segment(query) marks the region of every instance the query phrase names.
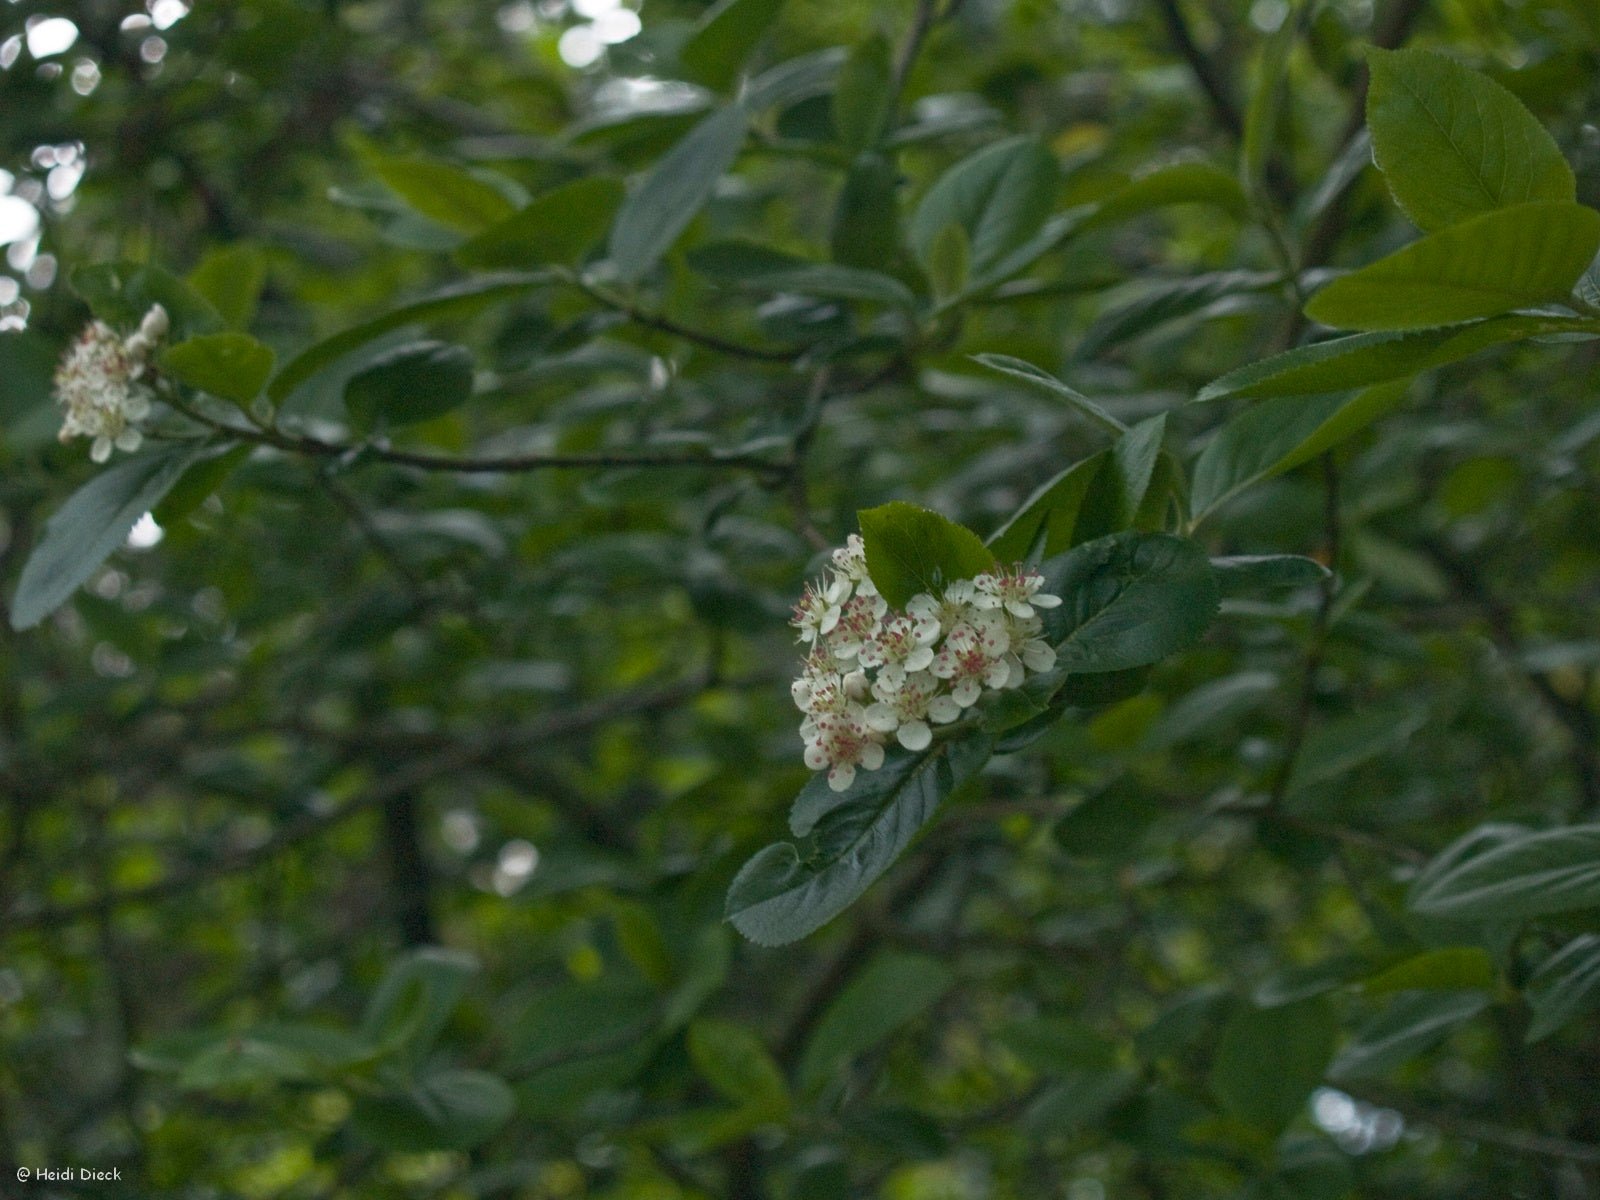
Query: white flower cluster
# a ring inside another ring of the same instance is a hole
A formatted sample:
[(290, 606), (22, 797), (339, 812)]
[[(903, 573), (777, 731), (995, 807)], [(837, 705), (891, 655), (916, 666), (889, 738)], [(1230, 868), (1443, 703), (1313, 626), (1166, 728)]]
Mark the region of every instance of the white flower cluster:
[(92, 321), (67, 351), (54, 377), (56, 398), (64, 413), (59, 437), (62, 443), (79, 436), (93, 438), (90, 458), (101, 464), (109, 458), (113, 447), (129, 452), (139, 449), (143, 434), (137, 426), (149, 413), (154, 394), (144, 378), (151, 355), (170, 330), (166, 310), (157, 303), (145, 314), (137, 331), (124, 339), (102, 321)]
[(826, 771), (830, 788), (841, 792), (853, 784), (857, 768), (876, 770), (884, 761), (884, 744), (891, 733), (906, 750), (924, 750), (932, 741), (931, 725), (952, 723), (986, 691), (1019, 686), (1029, 674), (1051, 670), (1057, 656), (1042, 636), (1042, 623), (1035, 610), (1057, 607), (1061, 598), (1038, 591), (1044, 580), (1038, 572), (1021, 567), (948, 583), (939, 597), (924, 592), (909, 599), (904, 611), (892, 611), (868, 575), (862, 538), (852, 534), (846, 547), (835, 551), (825, 580), (807, 586), (791, 619), (808, 651), (802, 675), (791, 685), (794, 702), (805, 715), (800, 728), (807, 767)]

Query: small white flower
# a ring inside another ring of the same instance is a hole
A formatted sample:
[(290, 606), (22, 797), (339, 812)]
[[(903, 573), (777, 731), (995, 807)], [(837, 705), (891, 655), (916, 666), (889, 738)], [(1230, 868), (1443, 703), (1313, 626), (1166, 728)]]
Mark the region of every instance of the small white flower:
[(935, 676), (950, 681), (952, 698), (964, 709), (977, 701), (984, 687), (1000, 689), (1007, 686), (1012, 671), (1005, 657), (1009, 648), (1009, 640), (1001, 620), (974, 620), (951, 631), (935, 658), (931, 671)]
[(1041, 673), (1051, 670), (1056, 662), (1056, 650), (1042, 637), (1043, 623), (1038, 617), (1018, 618), (1007, 613), (1005, 619), (1009, 643), (1007, 661), (1011, 668), (1010, 687), (1017, 687), (1024, 681), (1028, 672)]
[(849, 583), (857, 594), (877, 595), (877, 589), (870, 577), (866, 562), (864, 541), (859, 534), (850, 534), (845, 546), (832, 552), (831, 560), (838, 578)]
[(829, 788), (837, 792), (847, 790), (854, 782), (857, 766), (870, 771), (880, 768), (884, 760), (884, 749), (876, 733), (865, 724), (862, 710), (856, 705), (844, 712), (827, 714), (817, 719), (813, 733), (808, 739), (804, 757), (806, 764), (814, 770), (827, 769)]
[(1061, 605), (1060, 597), (1038, 591), (1043, 583), (1043, 577), (1039, 572), (1019, 566), (1011, 571), (980, 575), (973, 581), (975, 593), (972, 603), (982, 611), (1003, 610), (1016, 617), (1025, 619), (1035, 616), (1035, 608), (1049, 609)]
[(980, 610), (974, 602), (977, 594), (973, 580), (958, 580), (947, 584), (939, 597), (924, 593), (914, 596), (907, 604), (907, 613), (921, 621), (938, 622), (941, 633), (947, 634), (960, 625), (969, 623)]
[(1022, 566), (944, 585), (937, 594), (917, 594), (899, 611), (890, 608), (867, 574), (862, 538), (852, 534), (846, 546), (835, 551), (822, 581), (808, 586), (795, 610), (794, 622), (809, 650), (802, 674), (790, 688), (795, 704), (805, 714), (800, 726), (806, 765), (827, 774), (830, 788), (842, 792), (852, 786), (858, 770), (876, 770), (884, 760), (884, 741), (890, 733), (907, 751), (923, 751), (933, 743), (933, 726), (955, 721), (986, 692), (1022, 685), (1030, 672), (1050, 671), (1057, 660), (1036, 610), (1056, 607), (1060, 599), (1040, 592), (1043, 581), (1038, 572)]
[(919, 751), (931, 744), (932, 734), (928, 721), (943, 724), (959, 719), (961, 708), (951, 696), (942, 693), (942, 682), (930, 673), (923, 671), (904, 676), (895, 684), (881, 678), (872, 686), (877, 702), (865, 710), (865, 722), (870, 728), (883, 733), (894, 732), (901, 745), (912, 751)]
[(799, 630), (799, 640), (809, 645), (833, 630), (840, 618), (840, 606), (828, 599), (825, 592), (819, 591), (813, 584), (807, 584), (798, 603), (794, 607), (790, 624)]
[(937, 642), (940, 633), (938, 622), (904, 615), (894, 617), (884, 623), (876, 636), (861, 647), (857, 657), (863, 667), (881, 667), (892, 665), (906, 672), (924, 671), (931, 665), (934, 657), (933, 645)]
[(878, 636), (888, 606), (881, 596), (874, 594), (858, 594), (845, 603), (839, 611), (840, 615), (828, 635), (827, 644), (834, 657), (842, 662), (849, 662), (856, 659), (862, 648)]
[(64, 414), (59, 437), (63, 443), (79, 436), (91, 439), (90, 458), (97, 463), (106, 462), (115, 447), (129, 453), (142, 445), (142, 431), (135, 426), (150, 414), (153, 394), (143, 379), (150, 356), (169, 327), (166, 313), (158, 304), (147, 313), (138, 332), (123, 340), (105, 322), (92, 321), (65, 354), (54, 378), (56, 399)]

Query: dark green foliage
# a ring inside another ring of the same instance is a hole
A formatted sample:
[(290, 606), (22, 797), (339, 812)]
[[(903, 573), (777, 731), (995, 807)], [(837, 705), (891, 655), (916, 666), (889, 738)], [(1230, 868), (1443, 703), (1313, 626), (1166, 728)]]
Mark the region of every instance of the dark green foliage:
[[(1600, 1196), (1593, 1065), (1600, 1028), (1600, 545), (1596, 544), (1600, 25), (1592, 0), (824, 4), (811, 0), (349, 5), (280, 0), (125, 8), (23, 1), (0, 11), (0, 233), (21, 229), (0, 268), (0, 1145), (0, 1167), (116, 1168), (106, 1198), (657, 1200), (1462, 1200)], [(840, 791), (803, 764), (791, 606), (852, 532), (887, 603), (1022, 563), (1055, 595), (1024, 678), (898, 742)], [(172, 323), (139, 382), (156, 397), (139, 450), (97, 466), (55, 438), (54, 365), (91, 318), (128, 337), (157, 303)]]

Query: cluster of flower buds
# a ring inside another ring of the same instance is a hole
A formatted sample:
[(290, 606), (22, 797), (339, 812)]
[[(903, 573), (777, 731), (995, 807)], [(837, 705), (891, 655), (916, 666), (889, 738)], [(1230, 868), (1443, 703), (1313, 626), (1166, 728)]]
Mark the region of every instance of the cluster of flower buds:
[(830, 788), (841, 792), (853, 784), (857, 768), (874, 770), (881, 766), (889, 736), (912, 752), (926, 748), (932, 741), (932, 726), (954, 722), (986, 692), (1019, 686), (1030, 672), (1046, 672), (1055, 665), (1055, 651), (1042, 637), (1042, 623), (1035, 610), (1058, 607), (1060, 598), (1039, 591), (1043, 576), (1022, 566), (948, 583), (938, 597), (924, 592), (911, 598), (903, 611), (891, 610), (867, 573), (863, 540), (852, 534), (845, 547), (835, 551), (824, 580), (807, 586), (791, 620), (808, 651), (801, 676), (792, 685), (793, 700), (804, 715), (800, 731), (805, 744), (804, 761), (812, 770), (826, 770)]
[(114, 448), (129, 452), (139, 449), (143, 435), (138, 425), (150, 412), (153, 395), (145, 376), (152, 354), (170, 330), (166, 310), (157, 303), (144, 316), (137, 331), (124, 338), (100, 320), (91, 322), (67, 351), (54, 377), (56, 398), (64, 413), (59, 437), (62, 442), (81, 436), (93, 439), (89, 457), (98, 464), (106, 461)]

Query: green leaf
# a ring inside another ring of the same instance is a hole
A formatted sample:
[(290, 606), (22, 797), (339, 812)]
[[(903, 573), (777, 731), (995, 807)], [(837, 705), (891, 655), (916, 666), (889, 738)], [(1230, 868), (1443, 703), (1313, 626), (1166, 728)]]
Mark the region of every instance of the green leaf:
[(1080, 802), (1055, 823), (1051, 834), (1063, 851), (1074, 858), (1124, 860), (1136, 853), (1150, 827), (1162, 816), (1162, 802), (1148, 789), (1127, 781), (1119, 781)]
[(1080, 540), (1074, 537), (1079, 515), (1098, 476), (1110, 467), (1111, 453), (1105, 450), (1075, 464), (1042, 485), (1026, 500), (1022, 506), (990, 539), (990, 549), (998, 560), (1005, 562), (1022, 561), (1036, 550), (1045, 558), (1063, 552)]
[(1137, 176), (1102, 200), (1081, 226), (1085, 230), (1122, 221), (1157, 208), (1190, 203), (1204, 204), (1219, 208), (1235, 216), (1247, 215), (1250, 208), (1249, 199), (1235, 176), (1211, 164), (1197, 161), (1183, 161), (1155, 168)]
[(367, 160), (371, 170), (416, 213), (455, 230), (473, 235), (507, 218), (514, 210), (514, 205), (500, 189), (460, 167), (426, 158), (370, 155)]
[(1275, 139), (1283, 126), (1284, 90), (1291, 54), (1302, 28), (1299, 4), (1292, 4), (1286, 11), (1281, 23), (1263, 42), (1256, 67), (1244, 121), (1239, 160), (1239, 176), (1247, 189), (1259, 191), (1264, 182)]
[(1039, 231), (1051, 209), (1059, 173), (1056, 161), (1038, 140), (1030, 137), (1017, 137), (985, 147), (954, 165), (931, 186), (916, 208), (908, 229), (908, 239), (920, 262), (930, 264), (936, 244), (946, 229), (954, 225), (966, 235), (971, 276), (981, 280), (1009, 254)]
[(1015, 378), (1064, 401), (1108, 433), (1117, 436), (1127, 431), (1127, 426), (1095, 402), (1047, 372), (1023, 360), (1000, 354), (985, 353), (973, 356), (973, 360), (990, 369)]
[(747, 114), (738, 104), (711, 113), (692, 129), (624, 199), (611, 229), (607, 250), (623, 282), (634, 282), (650, 272), (707, 201), (719, 180), (734, 165), (745, 135)]
[(1228, 271), (1203, 274), (1187, 278), (1159, 282), (1149, 287), (1133, 300), (1104, 310), (1087, 329), (1072, 352), (1078, 361), (1091, 360), (1111, 348), (1169, 322), (1200, 312), (1221, 300), (1271, 289), (1280, 282), (1280, 276), (1269, 272)]
[[(1081, 543), (1144, 524), (1147, 496), (1156, 477), (1165, 427), (1165, 414), (1159, 414), (1126, 431), (1111, 447), (1072, 466), (1039, 488), (990, 540), (990, 548), (1001, 562), (1019, 561), (1031, 554), (1049, 558)], [(1158, 515), (1149, 523), (1160, 524)]]
[(1380, 1013), (1360, 1027), (1335, 1058), (1327, 1073), (1332, 1080), (1341, 1081), (1381, 1076), (1443, 1041), (1457, 1027), (1486, 1009), (1490, 998), (1480, 990), (1461, 992), (1415, 991), (1398, 994)]
[(1197, 522), (1249, 486), (1300, 466), (1350, 437), (1397, 406), (1405, 398), (1408, 383), (1387, 383), (1351, 394), (1277, 398), (1256, 404), (1229, 420), (1205, 446), (1194, 467), (1191, 500), (1192, 520)]
[(344, 401), (351, 418), (362, 428), (372, 428), (380, 422), (394, 428), (444, 415), (469, 399), (474, 385), (472, 356), (464, 347), (433, 341), (418, 341), (391, 350), (375, 358), (372, 364), (350, 378), (345, 386)]
[(1463, 359), (1499, 343), (1567, 332), (1579, 332), (1592, 326), (1566, 318), (1511, 316), (1440, 329), (1410, 332), (1378, 332), (1339, 337), (1297, 348), (1235, 370), (1206, 386), (1197, 397), (1198, 402), (1226, 398), (1265, 398), (1339, 392), (1412, 376), (1422, 371)]
[(554, 1064), (601, 1058), (620, 1047), (644, 1046), (655, 1023), (657, 992), (636, 978), (613, 973), (588, 981), (567, 980), (551, 985), (543, 985), (503, 1033), (506, 1049), (502, 1068), (519, 1077)]
[(180, 382), (203, 392), (246, 405), (258, 395), (271, 373), (275, 357), (270, 348), (246, 334), (227, 332), (196, 336), (172, 346), (158, 356), (162, 371)]
[(943, 298), (956, 297), (966, 286), (971, 269), (971, 247), (965, 230), (955, 223), (944, 227), (934, 239), (926, 254), (924, 265), (935, 296)]
[(897, 279), (872, 270), (825, 263), (800, 263), (785, 268), (747, 276), (748, 283), (766, 290), (796, 293), (830, 299), (862, 301), (890, 306), (906, 312), (914, 312), (918, 307), (917, 299), (909, 289)]
[(280, 403), (310, 378), (355, 350), (397, 329), (426, 321), (470, 316), (498, 301), (513, 298), (554, 281), (548, 273), (517, 273), (490, 277), (444, 288), (315, 344), (287, 363), (269, 385), (268, 396)]
[(727, 899), (727, 917), (742, 934), (758, 944), (773, 946), (791, 943), (815, 931), (856, 900), (900, 855), (946, 797), (981, 768), (990, 755), (990, 743), (982, 736), (970, 736), (934, 748), (897, 787), (871, 801), (837, 808), (820, 819), (803, 851), (787, 841), (767, 847), (748, 860), (731, 884)]
[(436, 947), (424, 947), (392, 962), (366, 1006), (360, 1030), (364, 1038), (387, 1047), (407, 1047), (415, 1058), (427, 1052), (460, 1001), (468, 979), (478, 970), (476, 962), (467, 954)]
[(1574, 176), (1553, 139), (1514, 95), (1497, 83), (1443, 55), (1421, 50), (1389, 50), (1368, 49), (1370, 80), (1366, 107), (1375, 160), (1398, 204), (1423, 231), (1434, 231), (1482, 212), (1534, 201), (1572, 204), (1576, 196)]
[(837, 996), (822, 1015), (803, 1052), (798, 1075), (800, 1089), (809, 1093), (818, 1089), (852, 1059), (882, 1042), (897, 1030), (932, 1007), (954, 984), (954, 976), (944, 964), (926, 955), (886, 949), (878, 953)]
[(1329, 569), (1311, 558), (1293, 555), (1266, 555), (1262, 556), (1231, 556), (1211, 559), (1213, 570), (1217, 577), (1219, 589), (1224, 599), (1251, 597), (1265, 591), (1304, 587), (1320, 583), (1330, 575)]
[(1196, 642), (1218, 610), (1217, 586), (1206, 555), (1195, 543), (1167, 534), (1122, 533), (1088, 543), (1040, 565), (1046, 581), (1042, 590), (1062, 597), (1062, 606), (1042, 612), (1046, 637), (1056, 645), (1058, 666), (1073, 673), (1116, 671), (1151, 664)]
[(1426, 723), (1429, 713), (1426, 704), (1402, 701), (1368, 707), (1349, 715), (1315, 725), (1305, 737), (1292, 772), (1285, 786), (1285, 795), (1291, 795), (1330, 781), (1404, 744)]
[(175, 341), (220, 330), (224, 323), (216, 310), (187, 284), (159, 267), (129, 262), (114, 262), (81, 267), (72, 272), (71, 285), (100, 319), (124, 332), (133, 331), (153, 305), (160, 304), (167, 312), (171, 326), (170, 337)]
[(535, 196), (527, 206), (482, 230), (456, 249), (455, 257), (462, 265), (474, 268), (520, 268), (552, 263), (574, 264), (602, 240), (626, 194), (621, 181), (601, 175), (576, 180)]
[(751, 111), (791, 105), (826, 92), (837, 75), (847, 54), (843, 47), (832, 47), (786, 60), (752, 77), (743, 91), (742, 100)]
[(892, 77), (889, 44), (883, 36), (876, 33), (853, 46), (840, 71), (832, 101), (832, 120), (840, 142), (848, 151), (859, 152), (875, 146), (883, 135), (892, 96)]
[(1062, 1017), (1034, 1017), (1009, 1022), (997, 1031), (998, 1039), (1030, 1069), (1044, 1074), (1063, 1075), (1082, 1070), (1108, 1070), (1117, 1064), (1115, 1046), (1101, 1035), (1074, 1019)]
[(195, 461), (181, 479), (151, 511), (157, 523), (165, 527), (185, 518), (217, 490), (233, 471), (247, 459), (257, 447), (251, 443), (231, 445), (224, 443), (207, 451)]
[(903, 258), (899, 215), (899, 174), (893, 162), (882, 154), (862, 153), (851, 163), (834, 209), (829, 239), (830, 253), (836, 262), (852, 267), (881, 269)]
[(783, 0), (722, 0), (704, 14), (680, 50), (679, 59), (689, 79), (719, 91), (726, 90), (734, 81), (757, 41), (775, 19), (781, 9)]
[(1205, 683), (1172, 703), (1145, 737), (1144, 746), (1151, 749), (1167, 748), (1197, 739), (1224, 727), (1238, 718), (1261, 707), (1280, 687), (1279, 677), (1270, 671), (1246, 671)]
[(707, 1018), (690, 1023), (687, 1036), (689, 1057), (696, 1070), (709, 1084), (731, 1102), (773, 1115), (781, 1115), (789, 1106), (789, 1094), (782, 1072), (760, 1039), (747, 1028), (729, 1021)]
[(1304, 310), (1312, 319), (1334, 327), (1369, 331), (1421, 329), (1505, 313), (1509, 310), (1568, 300), (1576, 282), (1600, 248), (1600, 213), (1577, 205), (1540, 202), (1488, 212), (1430, 234), (1383, 259), (1333, 281), (1312, 297)]
[(1323, 996), (1270, 1008), (1240, 1007), (1222, 1029), (1210, 1075), (1212, 1089), (1229, 1113), (1274, 1134), (1301, 1113), (1312, 1090), (1321, 1082), (1332, 1058), (1337, 1027), (1332, 1010)]
[(259, 248), (246, 242), (209, 250), (186, 278), (190, 288), (214, 308), (229, 328), (240, 330), (247, 328), (254, 316), (267, 274), (266, 256)]
[(1378, 995), (1410, 990), (1451, 990), (1490, 989), (1494, 986), (1496, 975), (1493, 963), (1487, 952), (1478, 946), (1453, 946), (1428, 950), (1385, 969), (1363, 983), (1363, 990), (1369, 994)]
[(994, 569), (997, 561), (975, 533), (927, 509), (898, 501), (858, 513), (869, 575), (889, 606), (901, 609), (917, 593), (940, 594), (945, 584), (970, 578)]
[(1573, 1020), (1600, 1007), (1600, 935), (1584, 934), (1574, 939), (1542, 963), (1527, 984), (1524, 994), (1534, 1016), (1526, 1036), (1529, 1043), (1544, 1039)]
[(198, 1089), (224, 1088), (282, 1081), (326, 1078), (345, 1067), (372, 1056), (374, 1047), (348, 1032), (313, 1025), (265, 1023), (242, 1030), (215, 1029), (189, 1030), (151, 1038), (129, 1051), (129, 1061), (137, 1068), (176, 1076), (179, 1087)]
[(1251, 993), (1252, 1000), (1259, 1007), (1276, 1007), (1331, 992), (1346, 985), (1363, 973), (1369, 966), (1366, 960), (1352, 955), (1344, 954), (1313, 963), (1296, 965), (1280, 968), (1259, 982)]
[(1407, 902), (1412, 911), (1428, 916), (1467, 920), (1509, 920), (1600, 907), (1600, 825), (1581, 825), (1517, 835), (1482, 852), (1451, 863), (1443, 872), (1425, 871), (1418, 879)]
[(858, 771), (852, 784), (842, 792), (834, 790), (829, 786), (825, 772), (814, 773), (798, 793), (789, 813), (789, 829), (798, 838), (810, 835), (820, 820), (833, 810), (845, 807), (879, 806), (888, 802), (933, 751), (907, 751), (897, 745), (886, 746), (884, 764), (876, 771)]
[[(1107, 463), (1094, 477), (1071, 534), (1073, 544), (1123, 531), (1133, 526), (1139, 517), (1154, 478), (1166, 427), (1166, 413), (1160, 413), (1132, 427), (1109, 447)], [(1046, 555), (1057, 551), (1047, 542)]]
[(160, 447), (122, 459), (101, 470), (73, 494), (47, 522), (42, 536), (25, 564), (10, 608), (11, 628), (20, 631), (35, 626), (69, 598), (115, 549), (119, 548), (140, 516), (153, 509), (205, 449), (202, 443), (190, 442)]
[[(177, 1086), (189, 1089), (216, 1089), (284, 1081), (326, 1078), (346, 1066), (370, 1057), (374, 1050), (368, 1043), (346, 1032), (307, 1025), (265, 1023), (240, 1032), (214, 1031), (184, 1056), (177, 1070)], [(150, 1066), (153, 1058), (146, 1052), (137, 1065)]]
[(502, 1079), (482, 1071), (450, 1069), (432, 1072), (386, 1094), (358, 1096), (352, 1112), (354, 1130), (380, 1148), (408, 1154), (433, 1150), (465, 1150), (477, 1146), (498, 1132), (512, 1116), (517, 1104), (512, 1090)]

